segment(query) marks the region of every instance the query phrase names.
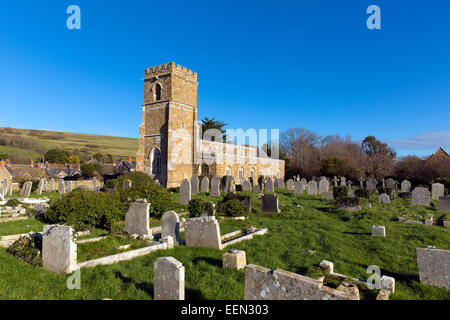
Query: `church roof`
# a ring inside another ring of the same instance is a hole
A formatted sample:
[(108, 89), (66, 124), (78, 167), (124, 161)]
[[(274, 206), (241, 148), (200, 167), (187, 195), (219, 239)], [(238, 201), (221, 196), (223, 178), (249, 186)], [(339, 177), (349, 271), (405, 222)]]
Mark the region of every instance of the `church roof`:
[(450, 159), (450, 155), (441, 147), (431, 156), (430, 156), (428, 160), (433, 159), (439, 158)]

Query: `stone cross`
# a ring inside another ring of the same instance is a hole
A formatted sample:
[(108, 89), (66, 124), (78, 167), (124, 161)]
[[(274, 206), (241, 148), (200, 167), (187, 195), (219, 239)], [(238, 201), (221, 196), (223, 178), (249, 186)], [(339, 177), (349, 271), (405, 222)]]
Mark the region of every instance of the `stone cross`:
[(338, 186), (338, 182), (339, 180), (335, 175), (332, 181), (333, 181), (333, 184), (335, 187)]

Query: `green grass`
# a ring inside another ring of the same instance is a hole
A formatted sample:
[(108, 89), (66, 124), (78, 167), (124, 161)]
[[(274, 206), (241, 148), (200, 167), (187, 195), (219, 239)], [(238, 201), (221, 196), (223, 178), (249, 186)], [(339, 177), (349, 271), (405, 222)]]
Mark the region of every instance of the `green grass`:
[[(396, 280), (396, 291), (390, 299), (450, 299), (450, 293), (445, 290), (420, 284), (415, 248), (433, 245), (441, 249), (450, 250), (450, 230), (439, 226), (411, 225), (401, 223), (395, 220), (404, 213), (423, 212), (441, 214), (433, 207), (423, 208), (409, 206), (410, 200), (395, 199), (391, 205), (381, 205), (375, 196), (362, 202), (363, 211), (354, 213), (336, 209), (330, 201), (312, 196), (296, 196), (290, 191), (278, 191), (282, 213), (270, 215), (261, 214), (261, 201), (257, 199), (257, 193), (241, 193), (252, 195), (252, 213), (249, 219), (242, 221), (228, 219), (220, 220), (221, 234), (253, 225), (260, 228), (269, 228), (269, 233), (232, 246), (237, 249), (246, 250), (247, 262), (273, 269), (281, 269), (309, 276), (317, 275), (317, 264), (324, 259), (334, 262), (336, 272), (364, 280), (370, 275), (365, 272), (369, 265), (378, 265), (383, 275), (393, 276)], [(184, 264), (186, 272), (186, 299), (243, 299), (244, 285), (244, 271), (224, 270), (221, 263), (222, 254), (230, 248), (221, 251), (213, 249), (178, 246), (173, 249), (158, 251), (142, 257), (108, 266), (101, 266), (81, 270), (81, 290), (67, 290), (66, 285), (67, 276), (56, 274), (27, 265), (0, 249), (0, 299), (153, 299), (153, 264), (158, 257), (172, 256)], [(103, 243), (95, 243), (91, 247), (79, 245), (79, 259), (85, 259), (88, 251), (91, 257), (115, 252), (116, 237)], [(387, 238), (371, 237), (371, 227), (374, 223), (386, 226)], [(363, 297), (373, 299), (375, 292), (363, 291)], [(372, 203), (373, 208), (367, 208), (366, 203)], [(312, 249), (316, 253), (307, 253)]]
[(17, 221), (7, 222), (0, 223), (0, 236), (19, 234), (27, 233), (32, 231), (35, 232), (42, 232), (45, 223), (37, 219), (28, 219), (26, 220), (21, 220)]
[[(17, 136), (36, 140), (43, 148), (50, 149), (58, 147), (64, 149), (72, 151), (76, 149), (80, 150), (85, 149), (92, 154), (94, 154), (98, 152), (104, 154), (110, 154), (117, 158), (118, 157), (125, 158), (129, 156), (134, 157), (138, 149), (138, 139), (90, 134), (64, 132), (48, 131), (43, 130), (42, 134), (36, 135), (30, 135), (30, 129), (13, 129), (15, 134), (8, 134), (4, 132), (0, 132), (2, 135), (9, 136)], [(13, 149), (22, 153), (27, 157), (35, 159), (39, 157), (39, 154), (31, 151), (20, 149), (0, 146), (0, 152), (7, 152)], [(59, 139), (55, 139), (55, 137), (60, 137)]]

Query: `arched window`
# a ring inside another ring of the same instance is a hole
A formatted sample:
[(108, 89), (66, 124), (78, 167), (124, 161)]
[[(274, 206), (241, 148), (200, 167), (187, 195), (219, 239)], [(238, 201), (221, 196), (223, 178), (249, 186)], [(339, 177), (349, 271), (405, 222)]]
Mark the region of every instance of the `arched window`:
[(201, 167), (201, 176), (209, 176), (209, 166), (206, 164), (202, 164)]
[(244, 168), (242, 167), (240, 167), (238, 172), (238, 176), (239, 180), (243, 180), (244, 178)]
[(151, 151), (150, 156), (151, 170), (151, 174), (158, 176), (161, 174), (161, 166), (162, 162), (161, 155), (161, 151), (157, 148), (155, 148)]
[(158, 83), (156, 83), (155, 88), (155, 97), (156, 101), (161, 100), (161, 89), (162, 89), (160, 84)]
[(229, 167), (227, 167), (225, 171), (225, 175), (227, 176), (231, 176), (232, 174), (231, 168)]

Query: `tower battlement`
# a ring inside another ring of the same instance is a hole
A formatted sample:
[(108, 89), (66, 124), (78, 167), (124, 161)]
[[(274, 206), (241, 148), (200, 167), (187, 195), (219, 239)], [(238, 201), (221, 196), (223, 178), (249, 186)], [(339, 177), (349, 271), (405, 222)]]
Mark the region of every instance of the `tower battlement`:
[(171, 62), (164, 64), (155, 66), (145, 69), (145, 75), (146, 77), (150, 77), (159, 75), (167, 73), (176, 73), (187, 77), (195, 81), (197, 81), (197, 73), (180, 65), (173, 62)]

